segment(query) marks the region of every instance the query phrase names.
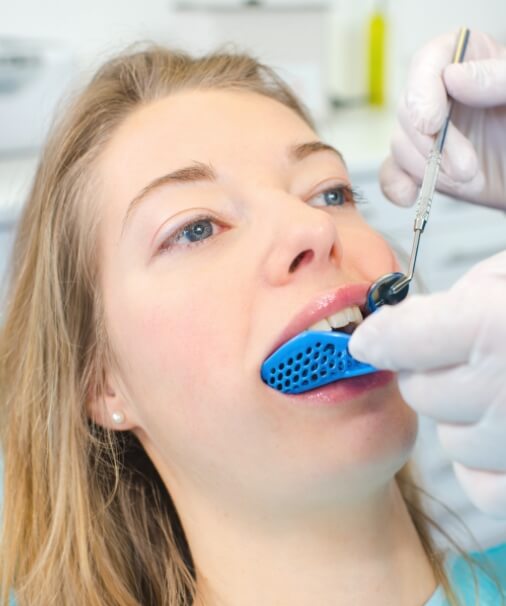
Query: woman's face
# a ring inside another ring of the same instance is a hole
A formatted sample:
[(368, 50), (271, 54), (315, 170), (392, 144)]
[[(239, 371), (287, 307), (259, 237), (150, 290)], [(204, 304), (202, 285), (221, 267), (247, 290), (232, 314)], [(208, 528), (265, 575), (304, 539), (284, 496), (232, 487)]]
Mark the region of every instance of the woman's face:
[[(367, 486), (388, 481), (407, 458), (416, 434), (416, 415), (403, 403), (394, 380), (349, 399), (324, 405), (284, 395), (266, 386), (260, 378), (261, 364), (292, 317), (319, 295), (349, 284), (368, 283), (397, 266), (387, 243), (365, 223), (349, 198), (337, 189), (350, 183), (345, 166), (336, 152), (306, 147), (294, 154), (294, 147), (320, 139), (296, 113), (274, 100), (250, 92), (211, 90), (180, 92), (134, 111), (114, 134), (100, 161), (102, 219), (99, 249), (106, 322), (113, 347), (120, 362), (121, 372), (109, 374), (111, 390), (107, 406), (124, 411), (126, 419), (121, 428), (135, 431), (175, 497), (197, 493), (220, 501), (237, 499), (253, 506), (303, 504), (309, 499), (346, 498)], [(145, 187), (165, 175), (193, 166), (173, 176), (146, 193)], [(146, 195), (135, 203), (126, 217), (129, 205), (144, 190)], [(290, 265), (304, 251), (299, 264)]]

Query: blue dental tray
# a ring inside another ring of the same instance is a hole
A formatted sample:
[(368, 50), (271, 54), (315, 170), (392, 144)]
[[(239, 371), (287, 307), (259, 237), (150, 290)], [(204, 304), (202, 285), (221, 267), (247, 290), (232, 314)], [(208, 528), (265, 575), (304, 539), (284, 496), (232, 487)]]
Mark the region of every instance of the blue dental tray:
[(284, 344), (270, 355), (264, 362), (261, 369), (261, 376), (264, 382), (269, 386), (284, 393), (302, 393), (323, 385), (344, 379), (372, 373), (378, 370), (373, 366), (360, 362), (352, 357), (348, 350), (349, 334), (337, 331), (304, 331)]

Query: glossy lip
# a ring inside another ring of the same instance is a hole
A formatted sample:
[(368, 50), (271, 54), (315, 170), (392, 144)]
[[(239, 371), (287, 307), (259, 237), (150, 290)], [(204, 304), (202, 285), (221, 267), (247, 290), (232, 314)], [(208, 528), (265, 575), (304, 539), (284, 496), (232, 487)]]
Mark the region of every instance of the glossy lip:
[(320, 320), (334, 314), (347, 307), (354, 305), (364, 308), (366, 298), (370, 283), (351, 283), (342, 285), (336, 289), (319, 295), (303, 308), (290, 322), (281, 333), (266, 357), (267, 358), (278, 348), (290, 339)]
[(387, 385), (395, 378), (395, 374), (390, 371), (379, 371), (374, 373), (337, 381), (300, 394), (280, 394), (283, 396), (289, 398), (292, 403), (302, 405), (307, 405), (316, 407), (323, 406), (331, 406), (353, 400), (371, 391)]

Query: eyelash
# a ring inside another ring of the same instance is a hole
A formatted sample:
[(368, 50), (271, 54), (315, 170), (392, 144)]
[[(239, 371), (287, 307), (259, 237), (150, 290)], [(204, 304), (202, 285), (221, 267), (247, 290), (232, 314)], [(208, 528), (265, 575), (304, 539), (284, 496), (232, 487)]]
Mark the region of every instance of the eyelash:
[[(366, 199), (358, 188), (346, 185), (339, 185), (324, 190), (320, 192), (313, 197), (326, 195), (337, 191), (345, 195), (342, 204), (324, 206), (324, 208), (336, 208), (344, 205), (348, 203), (359, 204), (365, 203)], [(160, 246), (159, 251), (162, 254), (167, 254), (174, 243), (183, 236), (184, 232), (190, 227), (202, 221), (209, 221), (219, 225), (221, 223), (214, 217), (207, 214), (202, 214), (195, 217), (189, 222), (185, 224), (174, 233), (164, 240)], [(210, 237), (187, 244), (182, 248), (193, 248), (204, 243), (208, 240), (213, 238), (214, 234)]]

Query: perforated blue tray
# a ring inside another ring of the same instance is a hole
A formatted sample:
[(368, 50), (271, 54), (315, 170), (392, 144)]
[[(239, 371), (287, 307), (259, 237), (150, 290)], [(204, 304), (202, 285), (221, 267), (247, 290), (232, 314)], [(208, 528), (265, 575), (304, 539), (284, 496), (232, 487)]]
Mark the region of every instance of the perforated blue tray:
[(304, 331), (285, 343), (265, 360), (261, 369), (261, 376), (264, 382), (272, 388), (285, 393), (302, 393), (323, 385), (344, 379), (372, 373), (378, 370), (373, 366), (360, 362), (352, 357), (348, 350), (348, 343), (351, 337), (346, 333), (335, 331)]

